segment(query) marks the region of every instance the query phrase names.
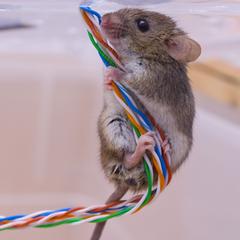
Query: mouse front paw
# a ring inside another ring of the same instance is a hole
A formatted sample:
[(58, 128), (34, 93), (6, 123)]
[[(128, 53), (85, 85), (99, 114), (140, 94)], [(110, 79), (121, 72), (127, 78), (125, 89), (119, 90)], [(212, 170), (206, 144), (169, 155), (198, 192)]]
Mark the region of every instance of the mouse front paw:
[(117, 68), (112, 67), (108, 67), (105, 71), (104, 76), (104, 85), (107, 90), (112, 90), (112, 83), (113, 79), (115, 81), (121, 81), (122, 78), (124, 74), (124, 72), (123, 72)]

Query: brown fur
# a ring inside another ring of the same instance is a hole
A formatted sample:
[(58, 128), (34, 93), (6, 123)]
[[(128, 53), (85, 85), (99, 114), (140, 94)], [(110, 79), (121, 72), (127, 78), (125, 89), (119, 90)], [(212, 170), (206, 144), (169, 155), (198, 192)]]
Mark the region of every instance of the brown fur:
[[(174, 173), (187, 157), (192, 145), (192, 134), (193, 122), (195, 113), (194, 100), (188, 77), (186, 71), (186, 63), (184, 60), (195, 60), (200, 53), (200, 46), (194, 41), (186, 37), (184, 32), (176, 26), (176, 23), (169, 17), (158, 13), (136, 9), (121, 9), (120, 11), (104, 15), (103, 20), (102, 29), (113, 46), (120, 55), (122, 63), (126, 69), (126, 73), (120, 81), (129, 91), (139, 107), (143, 111), (149, 111), (168, 137), (171, 144), (171, 168)], [(111, 92), (105, 90), (104, 99), (104, 105), (98, 121), (98, 129), (101, 145), (101, 163), (106, 176), (109, 180), (115, 184), (116, 189), (126, 187), (133, 191), (139, 191), (147, 188), (147, 181), (143, 166), (143, 162), (128, 170), (124, 165), (124, 160), (127, 155), (131, 154), (135, 151), (136, 145), (130, 124), (123, 110)], [(148, 21), (150, 27), (148, 32), (142, 32), (137, 28), (136, 19), (144, 19)], [(99, 240), (104, 224), (98, 224), (95, 229), (92, 239)], [(181, 35), (180, 43), (186, 39), (187, 44), (191, 44), (190, 48), (185, 44), (174, 46), (174, 39)], [(197, 48), (194, 54), (187, 50)], [(174, 56), (180, 57), (175, 59)]]
[[(171, 114), (175, 120), (174, 127), (186, 137), (188, 146), (181, 158), (174, 162), (173, 158), (172, 170), (175, 171), (187, 157), (192, 144), (192, 129), (194, 114), (194, 100), (186, 71), (185, 63), (176, 60), (168, 54), (168, 50), (166, 45), (167, 41), (173, 37), (186, 34), (182, 30), (177, 27), (175, 22), (169, 17), (159, 13), (135, 9), (122, 9), (114, 13), (105, 15), (105, 18), (109, 18), (110, 24), (106, 27), (103, 26), (103, 30), (116, 50), (121, 55), (122, 61), (128, 71), (121, 82), (131, 91), (139, 106), (143, 105), (137, 96), (141, 96), (154, 102), (159, 105), (159, 109), (163, 106), (167, 106)], [(137, 191), (147, 187), (147, 183), (142, 163), (129, 171), (122, 165), (125, 154), (134, 152), (135, 144), (129, 123), (123, 111), (114, 98), (110, 96), (106, 96), (103, 111), (100, 116), (98, 126), (101, 143), (101, 160), (104, 171), (108, 179), (116, 185), (129, 183), (130, 190)], [(136, 19), (147, 19), (150, 29), (146, 33), (138, 30), (136, 24)], [(169, 129), (164, 129), (167, 135)], [(113, 134), (114, 136), (110, 136), (107, 134)], [(118, 137), (122, 141), (117, 141)], [(175, 155), (179, 154), (175, 150)], [(112, 109), (118, 106), (116, 110)]]

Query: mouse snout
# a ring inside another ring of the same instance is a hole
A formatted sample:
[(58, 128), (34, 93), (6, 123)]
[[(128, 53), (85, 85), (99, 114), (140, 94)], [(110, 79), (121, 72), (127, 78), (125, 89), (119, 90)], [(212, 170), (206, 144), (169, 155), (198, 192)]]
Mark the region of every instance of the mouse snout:
[(121, 24), (121, 19), (117, 16), (115, 15), (117, 14), (107, 13), (109, 14), (105, 14), (102, 18), (102, 22), (101, 25), (102, 27), (107, 29), (109, 28), (113, 28), (113, 27), (118, 25)]
[(103, 14), (101, 25), (102, 27), (106, 27), (110, 24), (111, 20), (111, 14), (105, 14), (104, 16)]

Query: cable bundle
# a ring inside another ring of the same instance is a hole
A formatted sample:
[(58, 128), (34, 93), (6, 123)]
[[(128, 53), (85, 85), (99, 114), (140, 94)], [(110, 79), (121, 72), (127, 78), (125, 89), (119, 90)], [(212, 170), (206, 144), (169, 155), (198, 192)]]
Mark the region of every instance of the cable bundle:
[[(149, 131), (153, 131), (156, 132), (156, 146), (149, 159), (147, 154), (144, 155), (144, 166), (148, 181), (148, 190), (143, 194), (137, 195), (128, 200), (123, 200), (104, 205), (87, 207), (68, 208), (53, 210), (42, 211), (27, 215), (20, 215), (5, 217), (0, 217), (0, 231), (10, 229), (16, 229), (29, 226), (41, 228), (46, 228), (53, 227), (64, 224), (77, 224), (86, 222), (95, 223), (105, 221), (109, 219), (123, 215), (128, 215), (136, 212), (157, 198), (158, 194), (169, 184), (172, 176), (170, 166), (169, 144), (162, 130), (155, 122), (152, 116), (145, 114), (137, 108), (137, 106), (125, 88), (119, 82), (113, 81), (112, 83), (114, 96), (125, 110), (133, 131), (136, 140), (137, 142), (139, 137)], [(119, 56), (103, 37), (100, 29), (101, 19), (101, 15), (87, 6), (80, 6), (80, 11), (88, 29), (88, 35), (91, 41), (98, 52), (106, 67), (111, 66), (124, 70), (124, 66), (121, 64)], [(156, 187), (153, 185), (154, 169), (158, 176), (158, 181)]]

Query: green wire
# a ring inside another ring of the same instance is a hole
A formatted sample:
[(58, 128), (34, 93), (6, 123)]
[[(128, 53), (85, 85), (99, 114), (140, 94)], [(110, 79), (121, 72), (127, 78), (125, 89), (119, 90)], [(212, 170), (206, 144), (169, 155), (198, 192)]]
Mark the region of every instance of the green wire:
[[(93, 35), (88, 31), (88, 34), (89, 38), (93, 45), (104, 60), (108, 62), (111, 66), (116, 67), (117, 67), (116, 63), (114, 62), (110, 56), (106, 53), (104, 51), (101, 47), (94, 39)], [(141, 206), (142, 207), (144, 206), (149, 202), (151, 198), (153, 182), (149, 167), (148, 166), (146, 161), (144, 158), (144, 168), (147, 176), (148, 184), (147, 196)], [(84, 219), (75, 217), (77, 218), (73, 218), (64, 220), (54, 223), (43, 224), (35, 227), (39, 228), (49, 228), (65, 224), (69, 224), (79, 222)], [(120, 216), (126, 213), (132, 209), (134, 207), (127, 207), (110, 215), (96, 220), (90, 221), (92, 223), (97, 223), (106, 221), (112, 218)], [(133, 130), (137, 133), (135, 134), (140, 138), (141, 134), (137, 128), (131, 123)]]
[[(149, 167), (148, 166), (145, 159), (144, 160), (144, 167), (147, 177), (148, 183), (148, 187), (147, 194), (146, 198), (141, 206), (144, 206), (150, 201), (152, 193), (152, 189), (153, 183), (152, 178)], [(141, 135), (141, 134), (137, 128), (136, 127), (136, 126), (131, 123), (130, 123), (132, 127), (136, 133), (136, 134), (139, 138)]]
[(65, 224), (69, 224), (78, 222), (84, 219), (78, 218), (70, 218), (72, 219), (67, 219), (59, 222), (53, 223), (41, 224), (43, 225), (36, 226), (36, 228), (49, 228), (54, 227)]
[(103, 218), (91, 221), (91, 223), (95, 223), (107, 221), (109, 219), (120, 216), (126, 213), (132, 209), (134, 207), (129, 207), (125, 208), (117, 212), (112, 214), (109, 216), (103, 217)]
[(0, 229), (0, 233), (1, 231), (10, 230), (15, 230), (15, 228), (13, 228), (9, 227), (9, 228)]
[[(148, 187), (146, 199), (144, 201), (141, 206), (142, 207), (144, 206), (150, 201), (151, 197), (153, 182), (151, 176), (150, 170), (146, 162), (146, 160), (144, 160), (144, 166), (148, 181)], [(64, 224), (69, 224), (79, 222), (84, 219), (80, 218), (70, 218), (72, 219), (68, 219), (58, 222), (54, 223), (50, 223), (37, 226), (35, 227), (40, 228), (48, 228), (58, 226)], [(91, 223), (96, 223), (103, 222), (115, 217), (118, 217), (126, 213), (132, 209), (134, 207), (128, 207), (110, 215), (110, 216), (103, 217), (103, 218), (91, 221)], [(138, 129), (131, 123), (132, 126), (138, 137), (142, 136), (141, 135)]]
[[(64, 220), (54, 223), (43, 224), (35, 227), (39, 228), (49, 228), (65, 224), (69, 224), (79, 222), (84, 219), (76, 217), (77, 218), (73, 218)], [(112, 214), (109, 216), (103, 217), (103, 218), (91, 221), (91, 223), (95, 223), (107, 221), (108, 219), (120, 216), (129, 211), (133, 207), (127, 207), (122, 210)]]
[(152, 193), (152, 188), (153, 184), (150, 171), (145, 159), (144, 160), (144, 166), (148, 181), (149, 185), (148, 183), (148, 190), (146, 198), (141, 206), (143, 207), (144, 206), (150, 201)]
[(88, 34), (89, 38), (93, 45), (99, 53), (101, 56), (102, 57), (112, 66), (114, 67), (118, 67), (117, 66), (116, 64), (108, 54), (104, 52), (100, 45), (95, 41), (93, 36), (88, 30)]
[[(102, 49), (101, 45), (98, 44), (95, 40), (92, 34), (88, 31), (87, 30), (89, 38), (93, 45), (96, 49), (102, 58), (110, 65), (114, 67), (117, 67), (117, 65), (109, 54)], [(148, 184), (147, 196), (141, 206), (142, 207), (146, 205), (150, 200), (151, 199), (153, 182), (150, 170), (147, 163), (145, 159), (144, 160), (144, 168), (147, 176)], [(66, 219), (58, 222), (52, 223), (43, 224), (38, 226), (34, 226), (37, 228), (48, 228), (55, 227), (60, 225), (67, 224), (76, 223), (81, 221), (85, 219), (82, 218), (76, 217), (74, 218)], [(120, 216), (126, 213), (132, 209), (134, 207), (130, 206), (116, 212), (108, 216), (95, 220), (89, 222), (93, 223), (97, 223), (106, 221), (112, 218)], [(137, 136), (139, 137), (142, 135), (139, 131), (136, 127), (136, 126), (131, 123), (130, 123)], [(11, 228), (4, 229), (0, 229), (0, 231), (7, 230), (7, 229), (11, 230), (15, 228)]]
[[(88, 30), (88, 35), (93, 45), (99, 53), (111, 66), (116, 67), (118, 66), (116, 64), (108, 54), (104, 52), (100, 45), (95, 41), (93, 36)], [(152, 188), (153, 184), (151, 174), (148, 166), (146, 162), (146, 160), (144, 160), (144, 166), (148, 181), (148, 190), (146, 198), (141, 206), (145, 206), (150, 200), (151, 198)], [(118, 212), (116, 212), (120, 214), (119, 215), (115, 213), (115, 214), (112, 215), (104, 218), (102, 219), (108, 219), (112, 216), (114, 217), (115, 215), (118, 216), (124, 214), (125, 212), (122, 213), (123, 210), (122, 210)], [(138, 129), (132, 124), (131, 124), (138, 137), (142, 136), (141, 135)], [(99, 220), (92, 221), (95, 222), (105, 221), (106, 220), (99, 219)]]

